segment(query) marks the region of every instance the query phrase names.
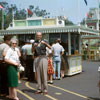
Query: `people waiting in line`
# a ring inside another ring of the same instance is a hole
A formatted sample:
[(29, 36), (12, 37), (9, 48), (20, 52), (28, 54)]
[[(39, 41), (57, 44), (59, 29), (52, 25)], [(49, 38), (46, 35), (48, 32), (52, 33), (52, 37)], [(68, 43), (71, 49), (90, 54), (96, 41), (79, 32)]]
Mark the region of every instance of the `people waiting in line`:
[(8, 49), (9, 49), (9, 45), (11, 37), (9, 36), (4, 36), (4, 43), (1, 43), (0, 46), (0, 94), (5, 95), (9, 94), (8, 93), (7, 79), (7, 64), (4, 60), (4, 58), (6, 54)]
[(8, 79), (9, 94), (8, 98), (15, 100), (19, 100), (19, 97), (18, 99), (17, 94), (18, 80), (17, 73), (18, 67), (20, 63), (19, 59), (20, 53), (18, 48), (16, 48), (17, 44), (17, 40), (16, 39), (12, 39), (11, 42), (11, 47), (8, 49), (4, 59), (5, 59), (5, 62), (8, 63), (7, 73)]
[(52, 60), (52, 53), (49, 53), (48, 58), (48, 83), (53, 84), (53, 80), (52, 76), (54, 73), (53, 65)]
[[(60, 45), (60, 41), (61, 42), (59, 38), (55, 41), (57, 42), (52, 46), (53, 52), (53, 64), (54, 70), (53, 79), (55, 80), (56, 79), (60, 80), (61, 79), (60, 75), (61, 63), (61, 55), (65, 54), (64, 53), (64, 48)], [(56, 68), (57, 70), (57, 77), (56, 74)]]
[[(48, 83), (53, 84), (53, 80), (52, 76), (54, 73), (53, 65), (52, 61), (52, 57), (53, 53), (52, 48), (51, 49), (47, 48), (46, 49), (46, 54), (48, 58)], [(52, 46), (52, 44), (49, 45)]]
[[(42, 40), (42, 33), (41, 32), (37, 32), (36, 34), (36, 38), (35, 43), (34, 41), (32, 48), (33, 46), (33, 50), (32, 51), (34, 52), (35, 60), (35, 64), (37, 76), (37, 92), (36, 90), (35, 94), (39, 94), (43, 92), (44, 95), (47, 94), (48, 91), (47, 78), (48, 62), (46, 54), (46, 47), (51, 48), (49, 44), (48, 45), (47, 41)], [(43, 85), (43, 90), (42, 88)]]
[[(37, 94), (43, 93), (44, 95), (48, 93), (48, 85), (47, 83), (53, 84), (53, 79), (59, 79), (60, 81), (61, 77), (65, 77), (64, 76), (64, 72), (62, 73), (60, 69), (61, 69), (61, 65), (64, 65), (62, 64), (61, 63), (61, 57), (64, 53), (64, 49), (63, 48), (60, 44), (60, 39), (57, 39), (55, 44), (51, 45), (48, 44), (47, 40), (42, 40), (42, 34), (41, 32), (37, 32), (36, 35), (36, 39), (37, 40), (33, 41), (28, 40), (27, 43), (21, 49), (22, 52), (21, 53), (19, 48), (18, 50), (17, 44), (17, 40), (15, 39), (11, 39), (11, 40), (6, 37), (4, 39), (5, 42), (1, 44), (0, 45), (1, 48), (0, 49), (1, 54), (0, 57), (0, 94), (9, 94), (8, 97), (9, 99), (18, 100), (19, 100), (18, 96), (17, 95), (17, 91), (18, 83), (20, 83), (20, 73), (19, 66), (21, 62), (20, 59), (20, 57), (24, 58), (25, 56), (25, 59), (21, 59), (26, 63), (25, 66), (26, 66), (25, 69), (27, 71), (24, 73), (27, 77), (29, 81), (31, 81), (36, 80), (37, 84), (37, 91), (34, 93)], [(33, 72), (33, 70), (35, 73), (35, 78)], [(5, 66), (4, 63), (6, 64), (6, 67), (3, 66)], [(26, 75), (25, 73), (26, 73), (28, 74)], [(57, 75), (56, 73), (57, 70)], [(8, 85), (8, 90), (7, 88)], [(9, 44), (10, 42), (10, 46)], [(2, 88), (3, 86), (3, 90)], [(3, 69), (4, 68), (6, 69)], [(62, 75), (63, 73), (63, 76)], [(5, 80), (6, 79), (8, 80)]]
[(26, 68), (25, 72), (27, 76), (29, 81), (33, 81), (34, 78), (33, 73), (33, 57), (32, 48), (32, 44), (30, 40), (27, 40), (27, 44), (25, 48), (26, 62)]
[(61, 75), (61, 79), (65, 77), (64, 76), (66, 65), (65, 60), (62, 54), (61, 59), (61, 67), (60, 71)]

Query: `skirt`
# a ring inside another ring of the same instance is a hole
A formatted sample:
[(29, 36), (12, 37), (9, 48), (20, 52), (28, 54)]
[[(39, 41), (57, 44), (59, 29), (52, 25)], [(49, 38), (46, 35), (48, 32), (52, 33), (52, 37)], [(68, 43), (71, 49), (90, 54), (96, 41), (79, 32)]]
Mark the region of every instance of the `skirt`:
[(18, 83), (17, 72), (17, 68), (15, 66), (11, 65), (9, 65), (7, 70), (8, 78), (8, 87), (18, 87)]

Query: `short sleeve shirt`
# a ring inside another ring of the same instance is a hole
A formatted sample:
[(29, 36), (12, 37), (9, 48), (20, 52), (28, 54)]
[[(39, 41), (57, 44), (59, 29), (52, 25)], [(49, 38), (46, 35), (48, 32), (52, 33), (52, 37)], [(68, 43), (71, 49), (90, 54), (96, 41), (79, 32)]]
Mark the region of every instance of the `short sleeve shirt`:
[(3, 43), (1, 44), (0, 45), (0, 60), (3, 60), (3, 51), (6, 55), (8, 48), (9, 50), (9, 45), (5, 44), (7, 43)]
[[(46, 45), (45, 44), (41, 44), (41, 40), (40, 42), (36, 40), (36, 41), (32, 44), (34, 48), (34, 43), (37, 43), (38, 44), (35, 48), (34, 56), (46, 55)], [(48, 42), (46, 41), (45, 41), (46, 43)]]
[(32, 50), (32, 44), (27, 44), (25, 49), (26, 55), (33, 55)]
[(7, 59), (15, 63), (19, 62), (19, 57), (17, 52), (17, 48), (15, 48), (15, 51), (13, 48), (9, 48), (6, 54), (5, 59)]
[(64, 48), (58, 43), (57, 43), (52, 46), (53, 52), (53, 61), (61, 61), (61, 52), (64, 52)]
[(52, 46), (53, 52), (53, 56), (60, 56), (61, 52), (64, 52), (64, 48), (58, 43), (57, 43)]

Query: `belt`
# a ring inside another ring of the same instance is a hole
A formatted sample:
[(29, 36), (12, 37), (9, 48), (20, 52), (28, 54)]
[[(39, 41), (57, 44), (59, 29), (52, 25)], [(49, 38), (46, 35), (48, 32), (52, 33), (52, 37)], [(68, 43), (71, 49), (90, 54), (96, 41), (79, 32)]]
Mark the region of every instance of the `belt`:
[(47, 55), (40, 55), (37, 57), (42, 57)]
[(26, 55), (29, 56), (34, 56), (32, 55)]

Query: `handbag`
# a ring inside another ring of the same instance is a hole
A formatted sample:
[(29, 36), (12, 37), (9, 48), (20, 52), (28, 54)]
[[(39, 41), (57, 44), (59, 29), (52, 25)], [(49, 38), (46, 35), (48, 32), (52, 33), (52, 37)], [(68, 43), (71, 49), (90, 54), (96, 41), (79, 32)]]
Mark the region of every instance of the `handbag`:
[(20, 72), (25, 71), (25, 69), (20, 63), (18, 66), (18, 71)]
[(98, 72), (100, 72), (100, 65), (98, 68)]

